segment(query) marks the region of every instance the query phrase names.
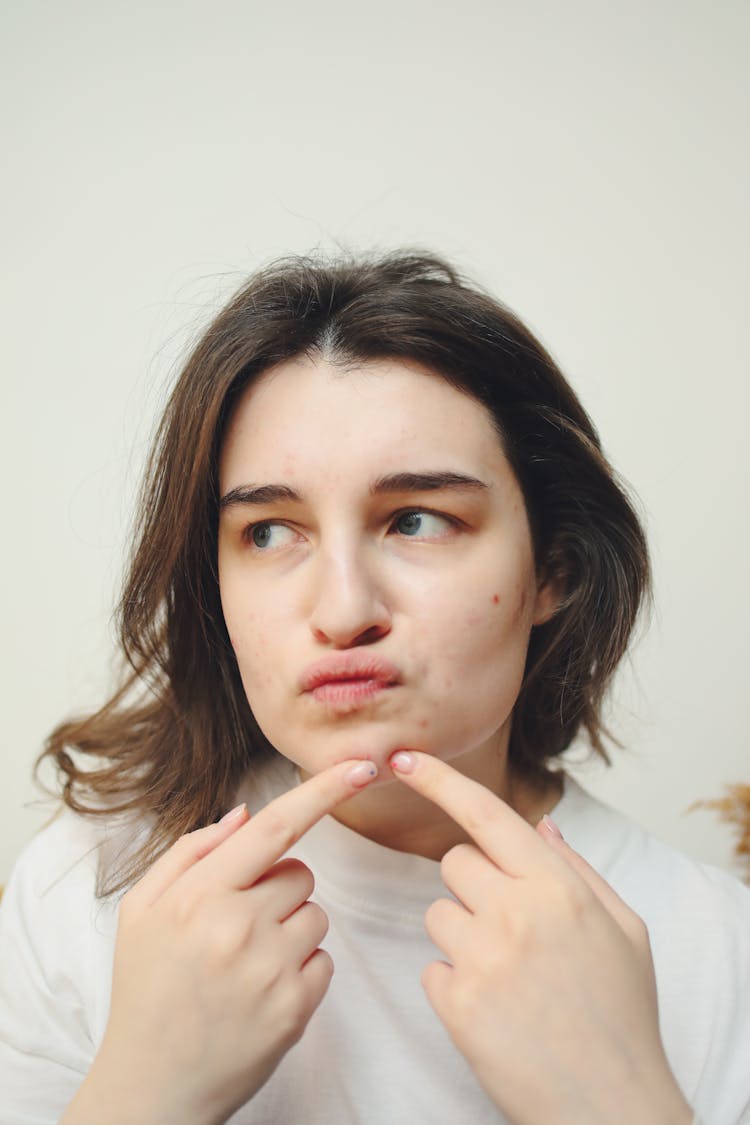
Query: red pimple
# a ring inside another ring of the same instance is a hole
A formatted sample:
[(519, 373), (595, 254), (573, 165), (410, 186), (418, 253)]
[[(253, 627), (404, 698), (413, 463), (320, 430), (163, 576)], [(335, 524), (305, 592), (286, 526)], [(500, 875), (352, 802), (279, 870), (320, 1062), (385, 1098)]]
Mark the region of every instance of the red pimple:
[(493, 603), (495, 604), (499, 604), (499, 596), (498, 594), (494, 594), (492, 598)]

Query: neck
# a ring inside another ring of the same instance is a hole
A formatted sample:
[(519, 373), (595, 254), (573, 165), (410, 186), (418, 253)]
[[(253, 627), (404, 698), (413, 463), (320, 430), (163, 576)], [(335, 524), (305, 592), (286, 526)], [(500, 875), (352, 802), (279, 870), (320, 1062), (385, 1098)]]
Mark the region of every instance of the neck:
[[(398, 851), (419, 855), (439, 861), (449, 849), (457, 844), (471, 841), (467, 833), (436, 805), (417, 794), (395, 779), (379, 782), (336, 809), (332, 814), (340, 823), (375, 842)], [(562, 777), (552, 773), (534, 783), (513, 776), (507, 764), (507, 737), (503, 746), (483, 746), (450, 760), (450, 765), (465, 776), (476, 781), (496, 794), (533, 826), (554, 807), (562, 794)]]

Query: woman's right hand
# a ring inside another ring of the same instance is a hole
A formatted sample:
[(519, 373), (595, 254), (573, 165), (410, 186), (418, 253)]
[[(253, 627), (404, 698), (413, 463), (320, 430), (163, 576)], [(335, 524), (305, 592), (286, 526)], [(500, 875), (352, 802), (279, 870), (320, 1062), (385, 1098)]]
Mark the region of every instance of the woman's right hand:
[(115, 950), (110, 1014), (102, 1045), (84, 1083), (62, 1119), (61, 1125), (87, 1125), (138, 1121), (142, 1125), (211, 1125), (225, 1120), (266, 1082), (285, 1053), (299, 1039), (327, 989), (334, 969), (329, 955), (318, 947), (328, 929), (327, 917), (318, 905), (308, 901), (314, 885), (312, 873), (299, 861), (280, 858), (314, 823), (371, 781), (376, 771), (372, 763), (349, 761), (329, 768), (271, 802), (250, 820), (243, 805), (225, 820), (181, 837), (122, 899)]

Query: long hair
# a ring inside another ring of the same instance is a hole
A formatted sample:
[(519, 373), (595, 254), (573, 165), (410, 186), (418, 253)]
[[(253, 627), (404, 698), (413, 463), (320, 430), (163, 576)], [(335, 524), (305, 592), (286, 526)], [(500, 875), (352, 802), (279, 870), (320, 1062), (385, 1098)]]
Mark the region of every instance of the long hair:
[(202, 335), (177, 381), (157, 433), (140, 498), (134, 547), (118, 613), (120, 641), (126, 664), (121, 687), (97, 713), (63, 723), (51, 735), (38, 762), (51, 757), (59, 770), (65, 804), (94, 817), (132, 812), (152, 824), (147, 840), (125, 864), (100, 880), (99, 893), (111, 893), (134, 881), (178, 836), (218, 817), (226, 808), (248, 767), (273, 752), (255, 721), (245, 695), (221, 610), (217, 573), (218, 484), (217, 461), (227, 420), (243, 388), (269, 367), (295, 356), (321, 354), (333, 362), (352, 363), (384, 358), (416, 360), (486, 405), (526, 500), (538, 573), (555, 581), (563, 599), (552, 620), (532, 630), (523, 684), (514, 709), (508, 753), (511, 770), (538, 778), (581, 730), (606, 759), (601, 708), (604, 692), (627, 645), (650, 576), (645, 538), (632, 506), (604, 456), (594, 426), (551, 357), (515, 315), (435, 256), (401, 252), (384, 256), (333, 260), (294, 257), (277, 262), (250, 278)]

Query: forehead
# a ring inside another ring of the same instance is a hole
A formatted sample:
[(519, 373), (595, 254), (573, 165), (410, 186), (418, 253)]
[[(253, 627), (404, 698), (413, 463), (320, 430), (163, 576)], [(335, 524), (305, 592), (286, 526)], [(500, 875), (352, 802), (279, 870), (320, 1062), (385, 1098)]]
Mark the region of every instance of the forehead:
[(475, 472), (491, 474), (510, 471), (491, 415), (482, 404), (434, 372), (411, 361), (371, 360), (344, 367), (319, 358), (301, 357), (282, 363), (264, 373), (245, 390), (232, 414), (221, 449), (220, 470), (222, 490), (271, 473), (315, 472), (330, 477), (371, 471), (377, 473), (429, 467), (465, 470), (469, 461)]

